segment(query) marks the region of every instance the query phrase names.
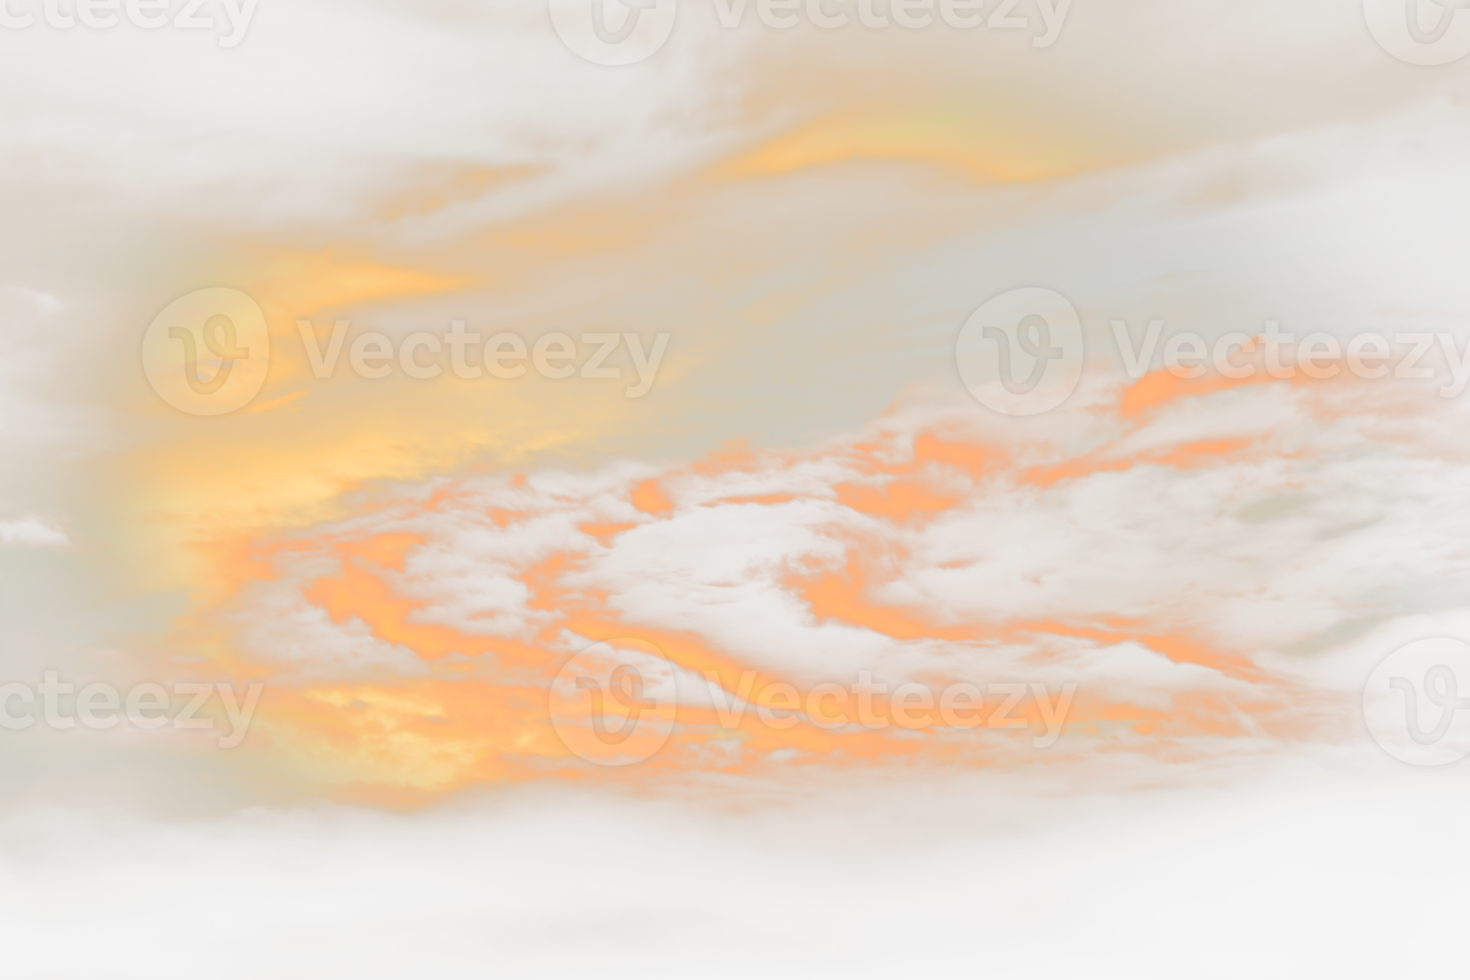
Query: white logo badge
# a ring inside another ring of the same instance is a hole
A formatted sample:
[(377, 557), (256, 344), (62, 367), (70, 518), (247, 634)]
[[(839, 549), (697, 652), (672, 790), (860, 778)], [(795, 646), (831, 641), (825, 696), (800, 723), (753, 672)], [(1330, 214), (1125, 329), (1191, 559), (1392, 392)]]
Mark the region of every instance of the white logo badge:
[(1032, 416), (1047, 412), (1063, 403), (1079, 385), (1085, 354), (1085, 347), (1081, 321), (1074, 307), (1058, 293), (1045, 288), (1022, 288), (1005, 293), (987, 302), (968, 319), (959, 336), (955, 354), (962, 379), (975, 398), (993, 410), (1011, 416)]
[(1364, 0), (1364, 12), (1370, 31), (1381, 46), (1394, 57), (1411, 64), (1425, 66), (1443, 65), (1459, 60), (1470, 52), (1470, 0)]
[(568, 749), (581, 758), (598, 765), (616, 767), (642, 762), (657, 753), (666, 743), (674, 728), (677, 698), (672, 665), (653, 644), (637, 639), (617, 639), (595, 644), (569, 661), (552, 682), (549, 705), (553, 727)]
[(1417, 766), (1437, 766), (1453, 763), (1470, 755), (1470, 644), (1450, 638), (1431, 638), (1406, 645), (1388, 656), (1371, 675), (1363, 695), (1364, 718), (1377, 744), (1398, 760)]
[(633, 64), (651, 57), (665, 44), (673, 30), (677, 12), (677, 0), (550, 0), (550, 13), (554, 29), (567, 47), (586, 60), (600, 65), (613, 66)]
[(194, 416), (213, 416), (231, 413), (248, 404), (263, 387), (270, 358), (268, 329), (263, 312), (251, 297), (235, 289), (221, 287), (198, 290), (174, 301), (155, 318), (144, 337), (142, 355), (145, 372), (155, 392), (171, 406)]

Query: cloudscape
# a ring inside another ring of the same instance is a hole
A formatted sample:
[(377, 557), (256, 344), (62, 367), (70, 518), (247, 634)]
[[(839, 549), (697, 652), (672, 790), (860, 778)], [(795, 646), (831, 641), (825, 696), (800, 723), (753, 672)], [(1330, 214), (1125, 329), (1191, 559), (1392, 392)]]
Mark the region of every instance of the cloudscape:
[(1267, 3), (1058, 0), (11, 0), (0, 6), (0, 590), (0, 976), (30, 978), (636, 976), (667, 969), (714, 977), (1009, 973), (1114, 977), (1370, 977), (1455, 971), (1470, 730), (1470, 243), (1470, 11), (1449, 0)]

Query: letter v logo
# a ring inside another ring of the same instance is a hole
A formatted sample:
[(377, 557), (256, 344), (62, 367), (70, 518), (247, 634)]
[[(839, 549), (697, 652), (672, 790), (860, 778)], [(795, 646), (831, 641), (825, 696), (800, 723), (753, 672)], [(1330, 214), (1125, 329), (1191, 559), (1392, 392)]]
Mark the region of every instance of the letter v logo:
[(1470, 0), (1364, 0), (1364, 15), (1371, 33), (1383, 49), (1396, 58), (1410, 64), (1424, 66), (1445, 65), (1465, 57), (1470, 51)]
[(614, 701), (628, 709), (628, 717), (623, 718), (622, 727), (614, 732), (607, 731), (607, 712), (603, 707), (603, 686), (597, 677), (577, 677), (575, 686), (592, 694), (592, 732), (603, 745), (622, 745), (638, 728), (638, 720), (646, 708), (658, 708), (660, 703), (642, 695), (642, 674), (631, 664), (624, 664), (614, 671), (607, 684)]
[(1069, 398), (1080, 382), (1085, 354), (1085, 343), (1080, 319), (1074, 307), (1058, 293), (1044, 288), (1021, 288), (1004, 293), (987, 302), (966, 321), (956, 345), (956, 360), (962, 380), (975, 398), (993, 410), (1009, 416), (1033, 416), (1055, 409)]
[(1363, 691), (1364, 720), (1374, 740), (1392, 757), (1413, 766), (1432, 767), (1456, 763), (1470, 754), (1470, 699), (1461, 695), (1470, 689), (1470, 645), (1455, 637), (1431, 637), (1403, 645), (1384, 659), (1369, 676)]
[(550, 0), (550, 14), (554, 30), (568, 48), (584, 59), (597, 65), (614, 66), (634, 64), (650, 57), (662, 47), (672, 33), (677, 13), (677, 0)]
[(156, 316), (143, 338), (142, 358), (146, 376), (157, 394), (171, 406), (194, 416), (213, 416), (231, 413), (250, 403), (264, 386), (270, 359), (269, 333), (263, 312), (250, 296), (231, 288), (217, 287), (198, 290), (176, 300)]
[(548, 709), (553, 729), (569, 752), (594, 765), (616, 767), (636, 764), (654, 756), (671, 736), (677, 717), (677, 693), (673, 665), (653, 643), (639, 638), (619, 638), (593, 644), (569, 660), (552, 681), (548, 695)]

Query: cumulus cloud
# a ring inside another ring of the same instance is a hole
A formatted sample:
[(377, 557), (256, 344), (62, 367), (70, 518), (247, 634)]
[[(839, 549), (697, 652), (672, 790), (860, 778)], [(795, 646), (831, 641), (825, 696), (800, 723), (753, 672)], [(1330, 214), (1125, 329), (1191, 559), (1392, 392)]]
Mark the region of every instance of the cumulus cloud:
[[(406, 768), (437, 759), (436, 788), (457, 787), (524, 766), (577, 765), (548, 733), (544, 695), (557, 668), (593, 642), (627, 636), (655, 644), (689, 682), (717, 676), (716, 699), (759, 701), (768, 685), (788, 682), (801, 691), (868, 678), (884, 686), (1018, 683), (1076, 692), (1055, 756), (1084, 761), (1101, 752), (1258, 752), (1260, 740), (1355, 738), (1349, 679), (1371, 663), (1371, 649), (1325, 673), (1293, 665), (1293, 656), (1330, 660), (1350, 635), (1410, 617), (1451, 612), (1470, 584), (1470, 569), (1456, 544), (1468, 530), (1460, 503), (1470, 475), (1458, 450), (1430, 438), (1464, 411), (1431, 391), (1365, 381), (1187, 386), (1145, 409), (1128, 409), (1129, 379), (1102, 373), (1064, 410), (1019, 428), (975, 405), (923, 388), (868, 429), (805, 451), (731, 450), (692, 464), (665, 468), (623, 464), (592, 472), (549, 471), (433, 481), (375, 501), (358, 516), (256, 543), (246, 584), (212, 611), (236, 652), (307, 703), (358, 703), (317, 731), (295, 719), (281, 724), (310, 743), (339, 726), (397, 732), (416, 713), (391, 705), (392, 723), (361, 708), (400, 689), (428, 699), (418, 717), (452, 721), (443, 747), (428, 727)], [(857, 742), (823, 732), (809, 709), (796, 736), (748, 737), (711, 755), (710, 699), (701, 696), (660, 761), (677, 769), (760, 767), (789, 760), (846, 765)], [(934, 720), (928, 749), (908, 736), (863, 747), (870, 761), (930, 751), (1016, 765), (1031, 758), (1003, 739), (966, 736)], [(372, 777), (390, 782), (414, 777), (387, 763)], [(1036, 733), (1045, 720), (1033, 711), (1023, 723)]]

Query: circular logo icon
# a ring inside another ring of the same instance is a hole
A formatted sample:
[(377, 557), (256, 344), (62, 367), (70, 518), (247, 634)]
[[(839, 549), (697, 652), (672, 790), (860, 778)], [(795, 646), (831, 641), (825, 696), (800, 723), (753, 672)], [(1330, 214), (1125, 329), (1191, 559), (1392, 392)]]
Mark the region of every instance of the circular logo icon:
[(651, 57), (666, 43), (673, 30), (677, 12), (677, 0), (549, 0), (552, 24), (557, 34), (570, 50), (588, 61), (599, 65), (614, 66), (633, 64)]
[(151, 323), (143, 340), (142, 355), (145, 372), (154, 391), (173, 407), (195, 416), (226, 415), (250, 403), (264, 384), (270, 356), (268, 331), (264, 314), (252, 298), (236, 289), (219, 287), (197, 290), (172, 302)]
[(1085, 354), (1085, 345), (1080, 319), (1074, 307), (1061, 295), (1049, 289), (1032, 287), (1009, 291), (987, 302), (968, 319), (959, 336), (955, 354), (961, 377), (974, 397), (989, 408), (1009, 416), (1035, 416), (1061, 405), (1075, 390), (1080, 381)]
[(1470, 0), (1364, 0), (1364, 12), (1369, 29), (1381, 47), (1393, 56), (1406, 63), (1423, 66), (1437, 66), (1457, 61), (1470, 53)]
[(677, 700), (673, 667), (657, 648), (644, 640), (623, 638), (596, 643), (570, 660), (554, 678), (549, 696), (552, 725), (567, 748), (585, 761), (604, 766), (624, 766), (644, 761), (658, 752), (670, 737), (675, 721)]
[(1396, 759), (1417, 766), (1438, 766), (1456, 762), (1470, 754), (1470, 644), (1451, 638), (1431, 638), (1408, 644), (1389, 655), (1371, 674), (1363, 695), (1364, 718), (1377, 744)]

